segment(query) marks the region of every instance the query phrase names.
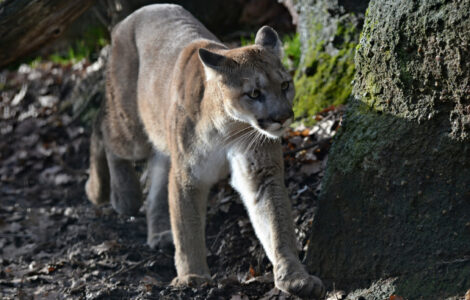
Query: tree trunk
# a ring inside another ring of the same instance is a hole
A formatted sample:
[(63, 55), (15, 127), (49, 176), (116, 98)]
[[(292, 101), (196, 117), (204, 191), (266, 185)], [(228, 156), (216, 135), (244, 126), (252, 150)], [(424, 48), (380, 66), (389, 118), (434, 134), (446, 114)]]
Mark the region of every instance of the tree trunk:
[(69, 1), (51, 0), (39, 0), (35, 1), (27, 0), (7, 0), (0, 3), (0, 68), (15, 60), (37, 49), (45, 43), (55, 39), (63, 33), (66, 27), (85, 11), (93, 4), (94, 0)]
[(309, 269), (337, 288), (354, 288), (363, 287), (382, 277), (385, 294), (373, 293), (374, 297), (388, 297), (393, 292), (410, 299), (442, 299), (449, 296), (463, 295), (470, 286), (470, 49), (470, 1), (420, 0), (371, 0), (355, 59), (357, 72), (355, 78), (354, 95), (343, 125), (331, 148), (317, 216), (314, 223), (307, 258)]
[[(296, 117), (303, 119), (304, 123), (311, 125), (314, 121), (313, 116), (320, 111), (333, 104), (337, 105), (345, 103), (351, 93), (351, 82), (355, 73), (354, 62), (354, 54), (359, 38), (363, 23), (364, 15), (369, 0), (293, 0), (299, 12), (298, 19), (298, 30), (302, 48), (301, 62), (295, 77), (296, 96), (294, 110)], [(288, 6), (291, 1), (284, 0)]]

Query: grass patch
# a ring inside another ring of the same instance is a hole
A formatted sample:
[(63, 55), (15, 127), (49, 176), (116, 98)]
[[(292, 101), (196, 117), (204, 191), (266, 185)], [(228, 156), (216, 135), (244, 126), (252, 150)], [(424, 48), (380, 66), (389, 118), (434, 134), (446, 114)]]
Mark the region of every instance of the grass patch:
[(255, 43), (255, 34), (253, 33), (251, 33), (249, 37), (243, 36), (240, 37), (240, 41), (241, 47), (247, 46), (251, 45)]
[[(68, 48), (66, 52), (62, 53), (55, 53), (46, 58), (52, 62), (66, 65), (69, 64), (73, 64), (85, 59), (92, 61), (98, 57), (100, 49), (109, 43), (108, 35), (105, 29), (101, 27), (94, 27), (85, 32), (84, 38), (76, 41)], [(33, 62), (38, 59), (37, 57)]]

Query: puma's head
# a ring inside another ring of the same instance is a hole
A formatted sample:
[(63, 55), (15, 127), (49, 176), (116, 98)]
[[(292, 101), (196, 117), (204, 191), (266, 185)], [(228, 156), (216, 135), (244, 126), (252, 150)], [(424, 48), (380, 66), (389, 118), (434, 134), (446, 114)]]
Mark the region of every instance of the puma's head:
[(233, 119), (250, 124), (260, 132), (271, 138), (279, 138), (291, 123), (293, 118), (292, 103), (294, 95), (294, 88), (291, 76), (284, 68), (280, 60), (282, 53), (282, 45), (276, 32), (268, 26), (264, 26), (257, 33), (254, 45), (228, 50), (217, 50), (217, 53), (203, 48), (199, 49), (199, 57), (204, 67), (207, 81), (212, 83), (205, 88), (213, 88), (212, 92), (223, 107), (226, 114)]

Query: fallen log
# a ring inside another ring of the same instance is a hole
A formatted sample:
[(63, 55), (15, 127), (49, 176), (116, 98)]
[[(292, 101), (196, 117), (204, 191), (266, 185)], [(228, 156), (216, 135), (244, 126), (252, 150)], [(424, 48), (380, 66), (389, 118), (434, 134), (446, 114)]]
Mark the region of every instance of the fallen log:
[(0, 2), (0, 67), (3, 67), (19, 58), (23, 57), (47, 43), (61, 36), (67, 26), (88, 9), (96, 0), (65, 1), (57, 0), (6, 0)]

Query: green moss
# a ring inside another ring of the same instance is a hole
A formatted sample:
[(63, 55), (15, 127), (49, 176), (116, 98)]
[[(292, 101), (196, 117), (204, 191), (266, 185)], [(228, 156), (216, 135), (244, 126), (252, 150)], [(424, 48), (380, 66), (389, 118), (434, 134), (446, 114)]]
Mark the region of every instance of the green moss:
[(301, 54), (301, 45), (299, 37), (300, 35), (296, 34), (292, 36), (288, 35), (283, 37), (284, 56), (282, 60), (283, 65), (289, 70), (297, 69), (299, 65)]
[(354, 57), (359, 35), (359, 31), (355, 24), (346, 20), (337, 21), (335, 34), (327, 41), (321, 40), (323, 29), (322, 24), (318, 23), (311, 24), (309, 32), (311, 37), (307, 43), (307, 53), (303, 53), (302, 65), (298, 69), (295, 78), (296, 95), (294, 107), (294, 111), (296, 118), (301, 120), (307, 125), (311, 125), (315, 122), (312, 117), (319, 112), (329, 106), (334, 105), (344, 104), (350, 96), (352, 89), (352, 82), (355, 72)]
[[(359, 41), (363, 41), (365, 38), (365, 41), (370, 41), (371, 37), (371, 33), (374, 31), (374, 27), (378, 24), (378, 21), (377, 20), (372, 22), (371, 18), (368, 18), (368, 10), (367, 8), (365, 15), (365, 23), (363, 28), (364, 28), (360, 33)], [(363, 46), (363, 42), (360, 42), (357, 44), (356, 51), (359, 51)]]
[(354, 58), (355, 43), (350, 42), (345, 45), (336, 55), (332, 56), (325, 52), (321, 43), (312, 53), (306, 62), (307, 67), (306, 71), (295, 79), (296, 94), (294, 112), (297, 118), (304, 118), (304, 124), (311, 125), (315, 121), (311, 118), (309, 118), (330, 105), (337, 105), (345, 103), (351, 93), (352, 89), (351, 80), (352, 82), (355, 73)]
[(376, 81), (376, 79), (372, 73), (368, 73), (364, 81), (365, 85), (363, 88), (363, 93), (361, 99), (363, 103), (367, 104), (368, 107), (376, 111), (383, 111), (384, 107), (385, 101), (379, 97), (382, 88)]

